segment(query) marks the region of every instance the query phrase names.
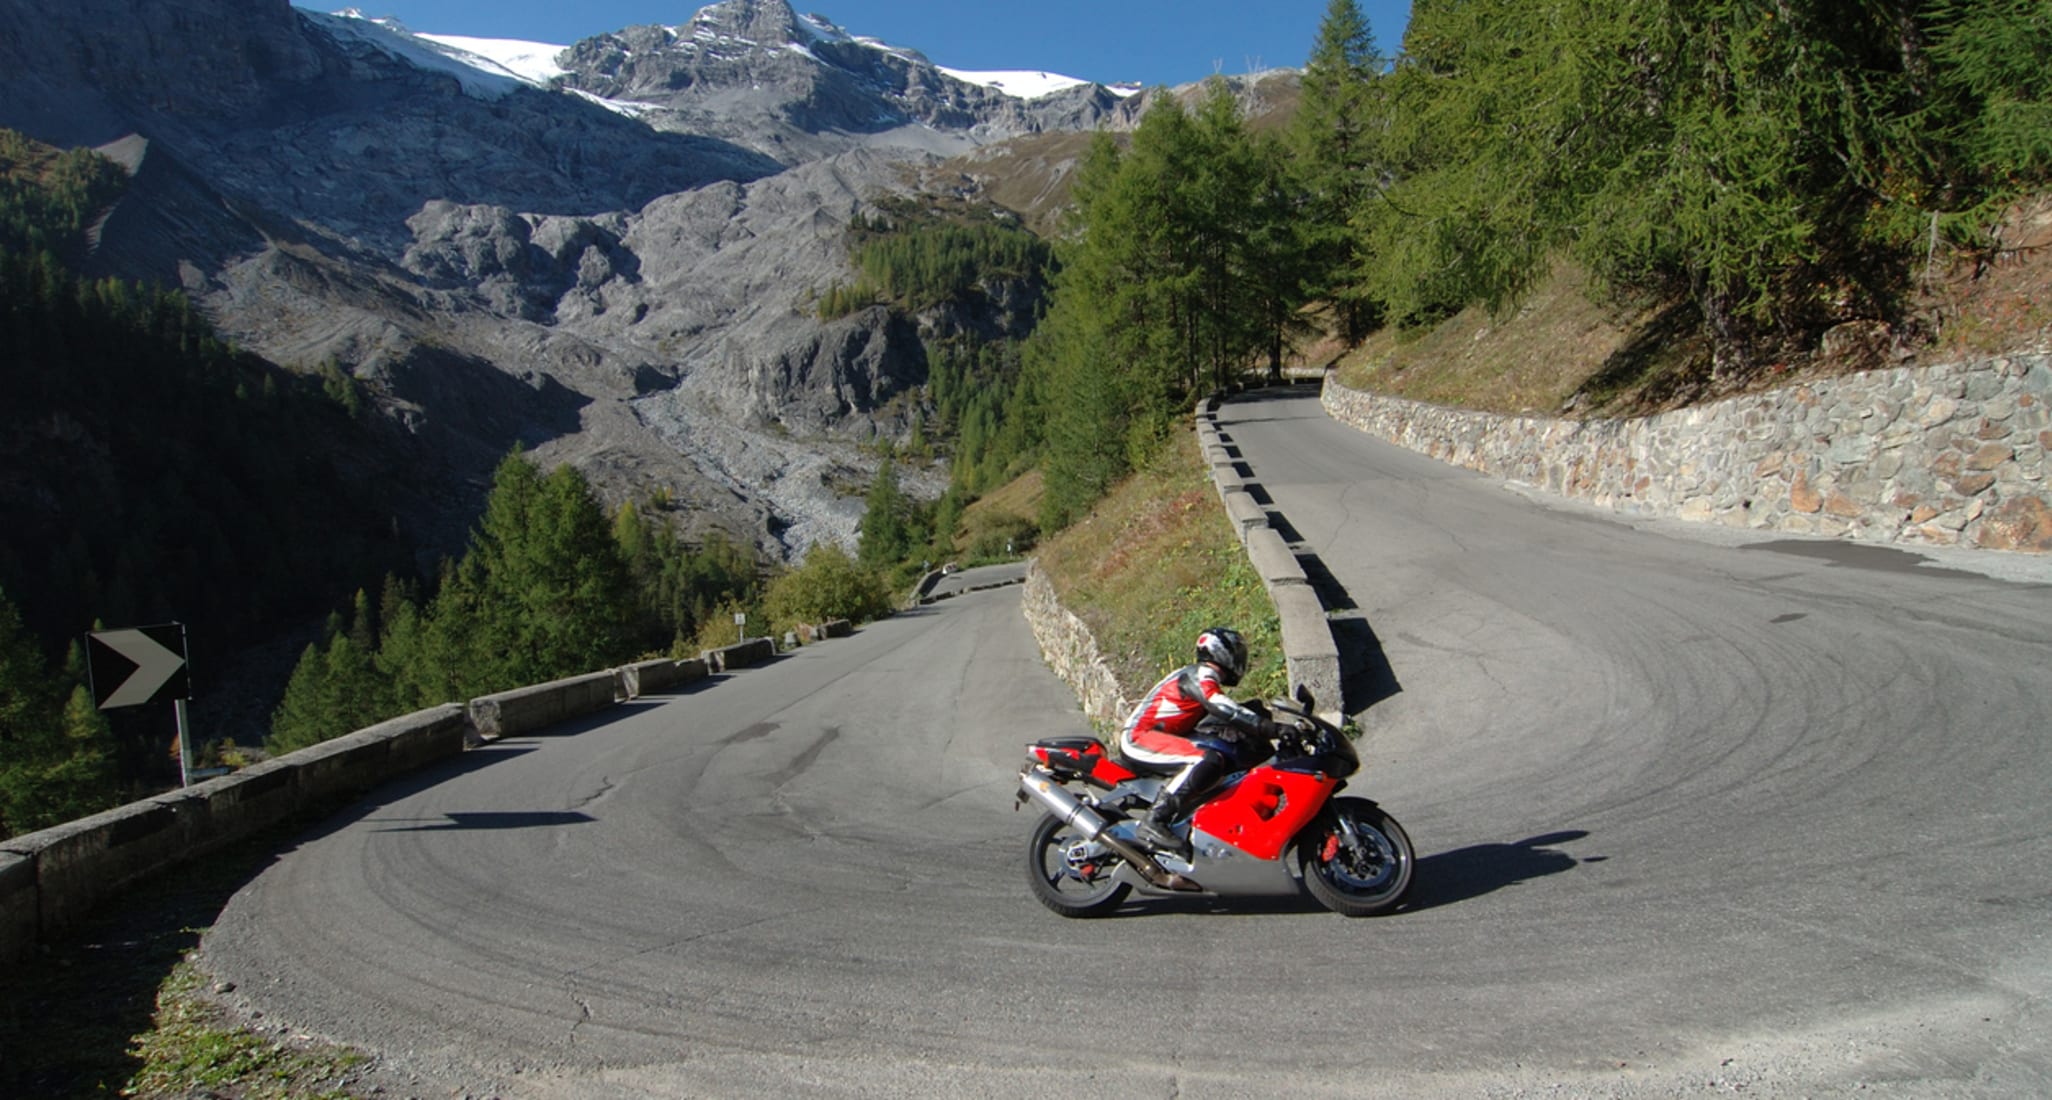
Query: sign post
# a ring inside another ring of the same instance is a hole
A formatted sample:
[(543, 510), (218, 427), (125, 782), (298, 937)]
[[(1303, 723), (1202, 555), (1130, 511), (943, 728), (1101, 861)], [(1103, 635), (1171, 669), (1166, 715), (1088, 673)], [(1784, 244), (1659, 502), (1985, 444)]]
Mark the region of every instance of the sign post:
[(88, 670), (98, 708), (104, 710), (147, 704), (168, 696), (174, 700), (179, 745), (181, 786), (190, 785), (192, 756), (187, 711), (189, 693), (188, 658), (184, 626), (176, 622), (155, 626), (89, 633), (88, 638)]
[(737, 644), (746, 642), (745, 628), (746, 616), (745, 612), (736, 612), (734, 615), (734, 622), (737, 627)]

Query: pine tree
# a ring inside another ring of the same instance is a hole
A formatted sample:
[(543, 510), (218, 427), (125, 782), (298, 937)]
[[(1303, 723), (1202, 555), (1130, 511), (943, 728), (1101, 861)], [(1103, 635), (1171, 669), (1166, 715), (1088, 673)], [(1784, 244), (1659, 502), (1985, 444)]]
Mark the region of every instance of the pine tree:
[(41, 828), (35, 788), (43, 762), (42, 753), (55, 719), (46, 669), (34, 641), (22, 626), (18, 613), (4, 592), (0, 592), (0, 825), (8, 836)]
[(473, 553), (481, 560), (483, 589), (476, 610), (492, 651), (482, 666), (494, 691), (600, 669), (628, 655), (633, 609), (633, 588), (608, 521), (583, 476), (567, 465), (544, 475), (518, 452), (500, 464)]
[(1318, 295), (1332, 303), (1343, 341), (1357, 343), (1376, 323), (1375, 303), (1360, 282), (1367, 240), (1351, 223), (1374, 185), (1378, 164), (1376, 81), (1383, 64), (1371, 26), (1355, 0), (1331, 0), (1304, 68), (1301, 103), (1289, 129), (1288, 140), (1307, 194), (1303, 223), (1304, 245), (1314, 257)]
[(1939, 187), (1928, 204), (1969, 220), (1969, 232), (1978, 231), (2008, 203), (2052, 179), (2052, 7), (2043, 0), (1939, 0), (1926, 6), (1934, 108), (1928, 117), (1941, 129), (1949, 149)]
[(375, 674), (383, 679), (390, 693), (392, 717), (452, 700), (430, 688), (431, 678), (424, 675), (422, 612), (394, 579), (388, 578), (380, 618), (381, 632), (373, 660)]
[(279, 704), (272, 714), (270, 733), (264, 744), (269, 751), (280, 754), (311, 746), (347, 732), (336, 720), (325, 704), (327, 667), (321, 647), (310, 643), (303, 651), (289, 679)]
[[(1268, 378), (1280, 382), (1284, 359), (1299, 337), (1312, 334), (1314, 328), (1301, 314), (1327, 262), (1317, 254), (1310, 228), (1316, 223), (1306, 217), (1307, 196), (1291, 168), (1292, 161), (1280, 139), (1265, 135), (1254, 139), (1251, 151), (1255, 168), (1249, 205), (1250, 227), (1246, 243), (1245, 289), (1250, 338), (1265, 361)], [(1355, 322), (1365, 326), (1371, 313), (1363, 312)]]
[(865, 512), (858, 531), (858, 556), (863, 565), (872, 568), (884, 568), (903, 561), (911, 552), (914, 541), (907, 521), (910, 502), (900, 490), (893, 461), (887, 456), (880, 464), (865, 499)]

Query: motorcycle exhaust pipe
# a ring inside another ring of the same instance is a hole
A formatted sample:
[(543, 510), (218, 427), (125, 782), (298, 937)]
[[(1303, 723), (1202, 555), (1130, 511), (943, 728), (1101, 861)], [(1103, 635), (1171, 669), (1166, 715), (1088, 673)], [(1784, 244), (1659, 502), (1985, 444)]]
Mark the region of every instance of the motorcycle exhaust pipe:
[(1021, 771), (1022, 788), (1046, 809), (1069, 825), (1081, 831), (1087, 839), (1097, 840), (1110, 824), (1048, 776), (1031, 771)]
[(1023, 790), (1059, 819), (1082, 832), (1087, 839), (1094, 840), (1113, 850), (1152, 884), (1162, 889), (1190, 891), (1202, 889), (1181, 875), (1167, 872), (1142, 851), (1108, 832), (1110, 823), (1045, 774), (1028, 769), (1020, 775)]

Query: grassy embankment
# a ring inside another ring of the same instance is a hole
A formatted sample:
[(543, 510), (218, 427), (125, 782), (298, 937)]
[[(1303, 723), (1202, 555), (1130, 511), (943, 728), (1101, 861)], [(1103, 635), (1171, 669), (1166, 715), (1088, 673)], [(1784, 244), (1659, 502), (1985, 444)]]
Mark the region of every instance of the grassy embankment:
[(1439, 404), (1515, 415), (1633, 417), (1866, 369), (1960, 362), (2052, 347), (2052, 195), (2018, 206), (1997, 235), (2005, 247), (1992, 258), (1970, 254), (1941, 255), (1931, 269), (1919, 274), (1898, 322), (1887, 330), (1886, 347), (1831, 354), (1829, 339), (1811, 351), (1778, 357), (1747, 377), (1713, 381), (1709, 369), (1710, 351), (1697, 318), (1686, 304), (1623, 306), (1592, 302), (1588, 274), (1564, 261), (1512, 311), (1500, 317), (1474, 306), (1426, 330), (1382, 330), (1337, 357), (1338, 378), (1351, 388)]
[(1195, 636), (1208, 626), (1225, 625), (1241, 630), (1248, 643), (1253, 664), (1236, 697), (1265, 698), (1285, 694), (1287, 686), (1276, 611), (1235, 536), (1197, 449), (1194, 431), (1184, 431), (1151, 466), (1127, 478), (1083, 520), (1049, 538), (1036, 553), (1065, 606), (1089, 624), (1109, 665), (1129, 697), (1134, 697), (1167, 672), (1190, 662)]

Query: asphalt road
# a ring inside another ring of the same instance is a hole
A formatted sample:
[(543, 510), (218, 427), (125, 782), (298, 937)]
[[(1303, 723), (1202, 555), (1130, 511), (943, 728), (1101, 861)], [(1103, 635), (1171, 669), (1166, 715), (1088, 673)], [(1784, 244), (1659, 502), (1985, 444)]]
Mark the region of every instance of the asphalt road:
[(952, 597), (967, 591), (975, 591), (1024, 581), (1027, 566), (1021, 561), (947, 573), (936, 580), (929, 595), (937, 599)]
[[(1140, 903), (1102, 921), (1066, 922), (1031, 901), (1019, 866), (1032, 815), (1010, 810), (1021, 743), (1083, 726), (1073, 701), (1039, 662), (1013, 587), (962, 594), (664, 701), (644, 701), (546, 736), (511, 740), (397, 785), (303, 839), (233, 899), (203, 943), (207, 966), (264, 1019), (378, 1051), (399, 1091), (517, 1096), (1246, 1096), (1774, 1095), (2031, 1096), (2052, 1094), (2052, 744), (2052, 588), (2041, 562), (1980, 557), (1932, 562), (1898, 551), (1638, 525), (1542, 501), (1388, 447), (1325, 419), (1308, 395), (1236, 401), (1221, 419), (1340, 612), (1367, 767), (1354, 783), (1406, 823), (1422, 858), (1409, 910), (1353, 922), (1306, 904)], [(2008, 581), (1957, 567), (1994, 561)]]

